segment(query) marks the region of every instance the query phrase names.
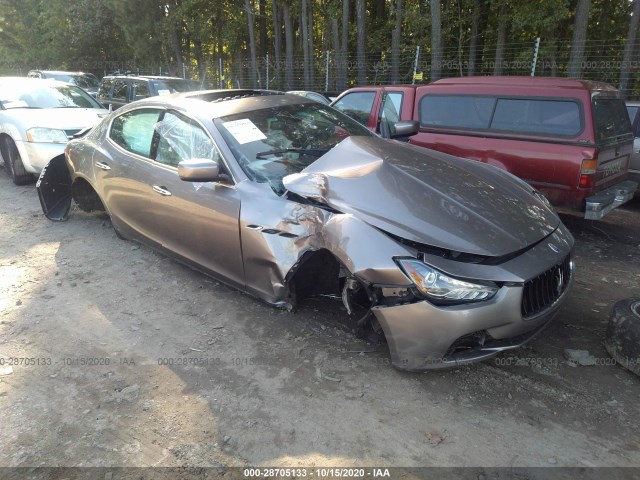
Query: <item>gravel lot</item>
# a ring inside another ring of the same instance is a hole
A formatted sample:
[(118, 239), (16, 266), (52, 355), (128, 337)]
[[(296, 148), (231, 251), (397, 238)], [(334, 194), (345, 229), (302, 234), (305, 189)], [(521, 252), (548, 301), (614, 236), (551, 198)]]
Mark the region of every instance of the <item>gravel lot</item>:
[[(204, 276), (143, 246), (117, 239), (107, 217), (74, 211), (66, 223), (51, 223), (42, 214), (34, 186), (15, 187), (0, 168), (0, 454), (0, 467), (129, 466), (434, 466), (508, 467), (531, 466), (640, 466), (640, 438), (638, 434), (640, 379), (611, 362), (602, 344), (610, 310), (617, 300), (640, 294), (640, 200), (596, 223), (571, 216), (562, 217), (576, 238), (577, 281), (567, 303), (553, 324), (528, 346), (480, 364), (452, 370), (420, 374), (400, 372), (390, 366), (385, 345), (371, 345), (355, 337), (338, 323), (344, 307), (327, 299), (309, 300), (297, 314), (280, 311)], [(563, 356), (564, 348), (586, 349), (598, 360), (595, 366), (571, 366)]]

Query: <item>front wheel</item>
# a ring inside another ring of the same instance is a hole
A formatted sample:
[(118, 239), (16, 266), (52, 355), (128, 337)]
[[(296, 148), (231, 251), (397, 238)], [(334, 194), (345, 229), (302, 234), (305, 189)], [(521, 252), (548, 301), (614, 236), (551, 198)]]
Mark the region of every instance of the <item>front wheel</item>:
[(34, 177), (31, 173), (27, 172), (25, 168), (15, 142), (9, 138), (5, 138), (4, 143), (3, 154), (7, 171), (12, 178), (14, 184), (19, 185), (24, 185), (34, 182)]

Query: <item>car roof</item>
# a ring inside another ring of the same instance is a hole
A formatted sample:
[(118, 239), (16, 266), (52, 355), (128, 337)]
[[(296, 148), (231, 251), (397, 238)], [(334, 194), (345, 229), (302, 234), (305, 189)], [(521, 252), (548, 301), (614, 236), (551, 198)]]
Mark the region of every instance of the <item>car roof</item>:
[(66, 82), (64, 82), (53, 79), (32, 78), (28, 77), (0, 77), (0, 83), (7, 85), (18, 84), (30, 84), (34, 86), (37, 85), (63, 85), (67, 87), (71, 86)]
[(126, 111), (146, 106), (172, 107), (178, 110), (187, 111), (193, 115), (209, 119), (265, 108), (280, 106), (303, 104), (321, 105), (318, 102), (298, 95), (284, 93), (280, 91), (241, 89), (228, 89), (226, 90), (206, 90), (178, 93), (168, 95), (151, 97), (131, 103), (117, 111)]
[(616, 89), (607, 83), (580, 79), (551, 77), (513, 76), (470, 76), (466, 77), (444, 78), (436, 81), (428, 85), (465, 85), (506, 87), (510, 86), (514, 87), (543, 88), (559, 88), (597, 90), (606, 91), (616, 91)]
[(132, 79), (157, 80), (179, 80), (192, 81), (190, 80), (181, 78), (181, 77), (164, 76), (158, 75), (130, 75), (121, 74), (117, 75), (109, 75), (102, 78), (107, 79), (125, 79), (123, 78)]
[(28, 73), (35, 72), (50, 74), (72, 75), (85, 75), (86, 73), (87, 72), (77, 71), (72, 71), (52, 70), (32, 70)]

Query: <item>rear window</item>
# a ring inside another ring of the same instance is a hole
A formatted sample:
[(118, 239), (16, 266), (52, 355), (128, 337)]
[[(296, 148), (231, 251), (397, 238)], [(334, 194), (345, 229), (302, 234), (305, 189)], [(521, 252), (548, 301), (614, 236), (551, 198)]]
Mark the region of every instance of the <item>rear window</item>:
[(633, 123), (635, 119), (639, 107), (637, 106), (626, 106), (629, 117), (631, 123)]
[(490, 130), (535, 135), (575, 137), (583, 130), (583, 124), (580, 104), (574, 100), (517, 98), (498, 98), (487, 96), (457, 95), (427, 95), (420, 101), (420, 121), (422, 126)]
[(593, 112), (597, 143), (608, 143), (627, 140), (632, 138), (631, 125), (624, 101), (618, 98), (605, 98), (597, 96), (593, 98)]
[(423, 126), (439, 126), (459, 128), (471, 128), (488, 129), (496, 98), (466, 95), (464, 96), (442, 95), (427, 95), (421, 100), (420, 107), (420, 121)]
[(572, 137), (578, 135), (582, 130), (582, 125), (579, 104), (573, 101), (526, 99), (498, 99), (495, 111), (491, 125), (491, 129), (496, 130), (514, 131), (529, 134), (538, 134), (552, 136), (563, 136)]

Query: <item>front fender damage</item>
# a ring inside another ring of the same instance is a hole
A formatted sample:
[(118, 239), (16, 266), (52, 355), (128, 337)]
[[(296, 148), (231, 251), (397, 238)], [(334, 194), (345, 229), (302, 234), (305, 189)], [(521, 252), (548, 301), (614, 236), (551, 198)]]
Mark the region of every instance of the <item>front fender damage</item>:
[(247, 290), (274, 305), (291, 310), (302, 298), (317, 295), (331, 296), (337, 299), (342, 298), (346, 308), (350, 313), (354, 311), (353, 298), (357, 293), (369, 307), (377, 303), (382, 297), (380, 287), (392, 285), (407, 290), (413, 285), (393, 261), (393, 257), (412, 255), (411, 251), (351, 214), (344, 214), (318, 204), (293, 201), (284, 202), (280, 201), (254, 203), (250, 202), (243, 204), (241, 234)]
[(51, 160), (40, 173), (36, 186), (41, 206), (46, 217), (53, 221), (63, 221), (67, 219), (70, 210), (72, 199), (72, 178), (64, 156), (60, 156)]

